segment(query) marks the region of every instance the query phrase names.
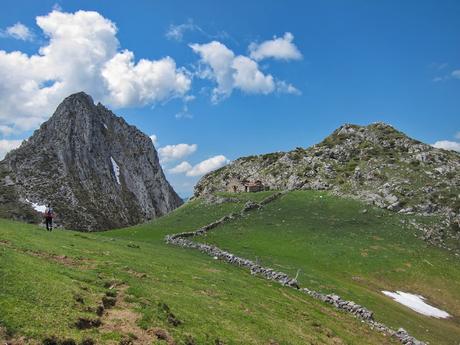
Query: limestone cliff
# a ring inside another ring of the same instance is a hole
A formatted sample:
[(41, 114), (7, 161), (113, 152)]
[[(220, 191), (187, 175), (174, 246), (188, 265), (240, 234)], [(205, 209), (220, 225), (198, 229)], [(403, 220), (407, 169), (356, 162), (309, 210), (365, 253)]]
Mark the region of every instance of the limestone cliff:
[(51, 118), (47, 121), (27, 140), (17, 149), (9, 153), (0, 164), (0, 197), (2, 201), (0, 216), (32, 221), (39, 221), (38, 206), (51, 202), (57, 215), (56, 222), (66, 228), (90, 231), (116, 228), (140, 223), (163, 215), (173, 210), (182, 204), (181, 200), (166, 180), (159, 162), (157, 153), (149, 137), (114, 114), (100, 103), (95, 105), (91, 97), (82, 92), (68, 97), (59, 105)]

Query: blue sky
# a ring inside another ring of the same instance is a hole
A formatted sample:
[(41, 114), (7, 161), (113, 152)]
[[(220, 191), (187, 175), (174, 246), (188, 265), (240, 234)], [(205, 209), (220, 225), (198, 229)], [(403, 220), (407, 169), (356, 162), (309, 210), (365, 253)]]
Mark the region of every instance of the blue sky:
[[(443, 141), (445, 147), (460, 149), (460, 3), (455, 1), (205, 1), (134, 1), (129, 3), (120, 1), (5, 1), (1, 2), (0, 21), (0, 52), (0, 76), (19, 85), (30, 85), (30, 76), (21, 74), (22, 60), (11, 55), (15, 50), (26, 54), (27, 59), (38, 54), (41, 47), (50, 46), (50, 37), (61, 37), (60, 47), (52, 46), (54, 50), (62, 49), (65, 40), (59, 32), (59, 18), (49, 15), (53, 10), (67, 14), (73, 20), (78, 10), (98, 12), (98, 21), (109, 20), (116, 28), (112, 37), (102, 37), (103, 42), (116, 42), (115, 49), (97, 66), (102, 66), (117, 53), (127, 50), (135, 56), (129, 59), (127, 54), (116, 55), (130, 61), (134, 75), (131, 79), (119, 81), (116, 73), (125, 73), (115, 67), (109, 70), (109, 79), (95, 80), (88, 74), (77, 76), (67, 71), (42, 73), (37, 71), (33, 78), (39, 85), (21, 96), (35, 98), (38, 106), (31, 110), (10, 105), (12, 92), (0, 87), (0, 142), (4, 150), (30, 135), (40, 122), (46, 120), (61, 94), (43, 93), (56, 80), (64, 80), (63, 92), (86, 87), (96, 100), (104, 101), (116, 113), (148, 134), (158, 136), (157, 149), (168, 145), (187, 144), (174, 158), (169, 154), (180, 147), (172, 146), (163, 150), (163, 165), (170, 181), (181, 196), (190, 195), (195, 182), (209, 166), (217, 166), (244, 155), (257, 154), (309, 146), (319, 141), (343, 123), (367, 124), (378, 121), (389, 123), (413, 137), (428, 143)], [(219, 84), (210, 62), (203, 57), (204, 48), (218, 48), (232, 55), (246, 67), (255, 67), (262, 79), (257, 85), (246, 79), (231, 81), (230, 89)], [(157, 82), (143, 84), (138, 80), (144, 73), (135, 69), (141, 58), (150, 61), (148, 73), (154, 77), (167, 55), (176, 65), (168, 67), (174, 78), (165, 77)], [(261, 58), (251, 54), (250, 45), (259, 49), (262, 43), (285, 38), (286, 32), (292, 35), (290, 43), (301, 56), (271, 50)], [(119, 96), (126, 90), (123, 83), (135, 83), (137, 93)], [(169, 170), (183, 162), (183, 173), (173, 174)], [(140, 94), (153, 88), (160, 90), (145, 99)], [(222, 157), (202, 166), (197, 164), (213, 157)], [(40, 27), (37, 23), (37, 16), (46, 17)], [(113, 86), (100, 94), (101, 85), (109, 85)], [(85, 25), (86, 35), (91, 34), (91, 25)], [(211, 96), (217, 87), (219, 95), (217, 100)], [(223, 46), (206, 46), (213, 41)], [(75, 70), (81, 66), (82, 60), (76, 61)], [(292, 85), (289, 93), (281, 86)]]

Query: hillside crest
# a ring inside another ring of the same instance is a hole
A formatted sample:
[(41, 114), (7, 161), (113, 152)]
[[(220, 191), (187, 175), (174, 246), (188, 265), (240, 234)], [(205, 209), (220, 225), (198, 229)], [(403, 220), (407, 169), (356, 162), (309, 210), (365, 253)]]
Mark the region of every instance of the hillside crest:
[(239, 158), (230, 164), (203, 177), (195, 187), (195, 197), (217, 192), (238, 190), (238, 183), (258, 182), (265, 188), (276, 190), (328, 190), (337, 195), (356, 198), (379, 207), (406, 214), (440, 215), (443, 220), (439, 229), (424, 229), (426, 237), (440, 239), (446, 237), (446, 232), (458, 239), (460, 235), (459, 227), (460, 217), (460, 156), (457, 152), (438, 149), (411, 138), (386, 123), (374, 123), (366, 126), (344, 124), (319, 143), (308, 148), (297, 148), (288, 152), (279, 152)]

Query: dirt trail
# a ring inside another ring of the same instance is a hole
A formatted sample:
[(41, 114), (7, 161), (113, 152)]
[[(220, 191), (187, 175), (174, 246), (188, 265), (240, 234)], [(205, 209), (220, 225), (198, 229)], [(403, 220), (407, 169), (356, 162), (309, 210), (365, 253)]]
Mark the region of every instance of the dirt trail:
[(168, 345), (175, 345), (176, 343), (166, 330), (159, 328), (153, 328), (146, 330), (138, 326), (138, 321), (141, 319), (142, 315), (134, 310), (135, 305), (126, 300), (128, 286), (123, 284), (117, 287), (116, 303), (114, 307), (106, 310), (101, 320), (102, 324), (99, 330), (103, 333), (115, 332), (123, 334), (126, 337), (119, 343), (114, 342), (113, 344), (128, 345), (150, 345), (158, 340), (165, 340)]

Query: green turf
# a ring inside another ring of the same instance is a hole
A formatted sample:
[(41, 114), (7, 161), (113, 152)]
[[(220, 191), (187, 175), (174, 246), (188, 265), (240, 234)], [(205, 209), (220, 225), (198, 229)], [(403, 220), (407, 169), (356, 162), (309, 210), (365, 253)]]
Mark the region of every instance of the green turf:
[[(117, 344), (123, 336), (121, 330), (103, 334), (99, 329), (79, 330), (73, 326), (78, 317), (96, 317), (93, 309), (113, 282), (123, 282), (128, 285), (129, 299), (142, 316), (139, 325), (145, 328), (160, 327), (168, 330), (178, 344), (186, 344), (186, 339), (192, 337), (196, 344), (216, 344), (217, 338), (225, 344), (396, 344), (396, 342), (375, 332), (355, 318), (296, 291), (250, 275), (247, 271), (213, 259), (196, 251), (166, 245), (163, 241), (164, 234), (191, 230), (215, 220), (223, 215), (241, 208), (245, 201), (212, 206), (196, 201), (187, 204), (171, 214), (152, 223), (126, 229), (92, 234), (63, 231), (46, 232), (40, 227), (0, 219), (0, 328), (14, 337), (24, 336), (39, 341), (53, 334), (61, 339), (71, 338), (77, 341), (89, 336), (100, 344)], [(182, 324), (176, 327), (172, 326), (158, 307), (158, 303), (166, 303)], [(252, 198), (259, 200), (268, 194), (241, 195), (242, 199)]]
[[(364, 205), (356, 201), (338, 198), (321, 192), (307, 191), (290, 192), (261, 210), (251, 213), (245, 218), (225, 225), (196, 240), (216, 244), (221, 248), (293, 275), (301, 268), (299, 280), (302, 285), (323, 292), (336, 292), (344, 298), (353, 300), (376, 312), (376, 319), (396, 328), (403, 327), (415, 336), (432, 344), (458, 344), (460, 337), (460, 258), (446, 251), (430, 246), (415, 237), (414, 230), (403, 225), (402, 221), (409, 221), (414, 216), (403, 216)], [(382, 295), (381, 290), (399, 290), (423, 295), (433, 304), (454, 316), (446, 321), (420, 315)]]

